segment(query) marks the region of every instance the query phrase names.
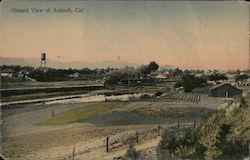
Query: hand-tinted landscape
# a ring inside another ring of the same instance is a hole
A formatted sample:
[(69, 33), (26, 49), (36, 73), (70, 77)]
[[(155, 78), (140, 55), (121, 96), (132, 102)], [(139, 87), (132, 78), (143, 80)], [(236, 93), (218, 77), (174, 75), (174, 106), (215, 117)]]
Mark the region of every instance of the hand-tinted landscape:
[(1, 99), (1, 144), (0, 152), (2, 157), (11, 160), (175, 160), (183, 159), (250, 160), (250, 91), (249, 34), (249, 3), (240, 1), (84, 1), (34, 1), (3, 0), (1, 4), (1, 36), (0, 40)]

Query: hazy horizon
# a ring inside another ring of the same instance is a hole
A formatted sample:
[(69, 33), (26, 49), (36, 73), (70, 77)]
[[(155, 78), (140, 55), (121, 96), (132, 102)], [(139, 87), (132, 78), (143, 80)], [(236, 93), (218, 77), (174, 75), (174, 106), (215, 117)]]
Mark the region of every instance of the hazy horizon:
[[(4, 1), (1, 3), (2, 35), (0, 39), (1, 43), (1, 57), (24, 58), (34, 58), (39, 59), (41, 52), (46, 52), (48, 58), (55, 61), (64, 62), (84, 61), (92, 63), (103, 61), (119, 61), (140, 64), (146, 64), (151, 61), (155, 61), (162, 65), (197, 68), (213, 68), (226, 70), (231, 69), (247, 69), (249, 58), (249, 41), (248, 37), (249, 29), (249, 6), (246, 2), (224, 1), (215, 2), (209, 1), (204, 2), (192, 1), (124, 1), (72, 1), (59, 2), (57, 1), (17, 1)], [(33, 7), (45, 9), (50, 8), (83, 8), (84, 13), (12, 13), (12, 8), (31, 8)]]

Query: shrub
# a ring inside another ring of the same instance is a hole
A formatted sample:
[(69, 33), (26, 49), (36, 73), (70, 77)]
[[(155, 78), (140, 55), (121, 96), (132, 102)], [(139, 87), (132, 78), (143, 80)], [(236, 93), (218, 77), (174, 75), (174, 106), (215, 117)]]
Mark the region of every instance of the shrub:
[(156, 95), (157, 97), (162, 95), (164, 93), (159, 91), (155, 93), (155, 97)]
[(122, 158), (122, 160), (141, 160), (142, 159), (140, 153), (138, 152), (137, 151), (134, 147), (133, 145), (130, 145), (126, 153)]
[(249, 105), (243, 99), (241, 102), (243, 107), (237, 109), (232, 111), (232, 114), (228, 115), (225, 111), (219, 110), (209, 115), (203, 120), (199, 123), (195, 129), (186, 129), (182, 134), (176, 130), (171, 132), (167, 131), (162, 135), (162, 139), (158, 146), (159, 151), (157, 152), (161, 160), (169, 156), (162, 153), (168, 153), (168, 151), (172, 151), (173, 154), (172, 159), (176, 158), (183, 159), (239, 159), (248, 155), (248, 144), (250, 141), (250, 108), (245, 106)]

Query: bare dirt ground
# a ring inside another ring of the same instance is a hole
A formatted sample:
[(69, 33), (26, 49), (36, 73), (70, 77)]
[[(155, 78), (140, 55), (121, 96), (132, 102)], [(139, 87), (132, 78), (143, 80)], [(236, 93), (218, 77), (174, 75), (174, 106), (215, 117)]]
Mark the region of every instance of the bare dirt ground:
[[(72, 159), (72, 153), (75, 145), (75, 159), (88, 160), (99, 160), (111, 159), (124, 155), (128, 147), (129, 141), (134, 140), (137, 130), (138, 134), (138, 143), (134, 144), (136, 149), (146, 152), (150, 152), (151, 157), (148, 159), (156, 159), (155, 149), (159, 142), (160, 138), (157, 131), (158, 125), (161, 125), (162, 129), (160, 131), (170, 126), (176, 126), (178, 121), (183, 126), (192, 125), (193, 120), (198, 120), (218, 107), (218, 105), (224, 103), (224, 100), (208, 97), (203, 95), (198, 103), (188, 102), (179, 97), (177, 101), (169, 101), (163, 98), (154, 101), (132, 102), (124, 108), (115, 109), (93, 117), (81, 123), (75, 123), (57, 126), (39, 126), (34, 124), (51, 116), (51, 108), (57, 114), (70, 109), (84, 106), (84, 103), (76, 104), (62, 104), (40, 105), (36, 106), (32, 105), (15, 109), (3, 110), (2, 113), (3, 122), (2, 122), (3, 148), (2, 152), (5, 157), (11, 160), (20, 159), (20, 160), (49, 159), (55, 160)], [(108, 146), (110, 150), (107, 154), (105, 146), (107, 135), (112, 145)]]

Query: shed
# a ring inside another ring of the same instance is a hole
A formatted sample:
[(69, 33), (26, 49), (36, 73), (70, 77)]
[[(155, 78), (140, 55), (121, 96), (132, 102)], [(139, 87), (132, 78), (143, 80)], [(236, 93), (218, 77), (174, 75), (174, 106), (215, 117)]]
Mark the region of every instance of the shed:
[(211, 88), (210, 91), (210, 96), (213, 97), (226, 97), (226, 98), (230, 97), (241, 96), (242, 94), (242, 90), (239, 89), (229, 84), (221, 84), (217, 85)]

